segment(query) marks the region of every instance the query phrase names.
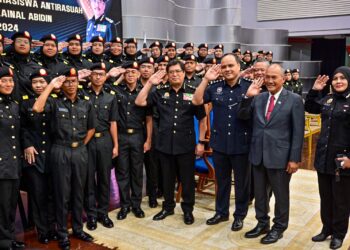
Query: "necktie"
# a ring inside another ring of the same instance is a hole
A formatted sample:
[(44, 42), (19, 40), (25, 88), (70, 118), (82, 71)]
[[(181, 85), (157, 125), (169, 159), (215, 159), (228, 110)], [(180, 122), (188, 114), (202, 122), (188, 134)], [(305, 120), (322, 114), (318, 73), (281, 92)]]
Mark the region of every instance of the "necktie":
[(269, 104), (266, 115), (266, 120), (268, 121), (270, 118), (272, 112), (274, 108), (274, 104), (275, 106), (274, 101), (275, 99), (273, 95), (271, 95)]

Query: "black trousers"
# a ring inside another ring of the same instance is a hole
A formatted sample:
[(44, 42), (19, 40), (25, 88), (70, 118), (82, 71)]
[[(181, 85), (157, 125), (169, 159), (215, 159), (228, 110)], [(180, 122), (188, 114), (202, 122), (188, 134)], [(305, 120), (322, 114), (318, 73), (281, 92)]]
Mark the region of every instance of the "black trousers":
[[(129, 208), (130, 206), (134, 208), (140, 207), (142, 199), (143, 173), (143, 168), (144, 154), (143, 150), (144, 138), (143, 131), (132, 134), (123, 133), (119, 132), (118, 136), (119, 148), (119, 155), (117, 161), (117, 165), (115, 169), (120, 195), (120, 204), (122, 208)], [(131, 195), (129, 194), (131, 189)]]
[(256, 218), (260, 224), (270, 224), (270, 218), (268, 215), (269, 210), (270, 190), (271, 188), (275, 198), (275, 216), (273, 220), (274, 224), (272, 228), (282, 232), (287, 229), (289, 220), (289, 183), (291, 178), (291, 174), (288, 174), (285, 169), (269, 169), (262, 165), (254, 166), (253, 164), (252, 169), (254, 176), (255, 208), (256, 214)]
[(344, 239), (348, 229), (350, 212), (350, 176), (341, 176), (339, 182), (335, 182), (335, 176), (328, 174), (323, 174), (318, 172), (318, 179), (319, 189), (321, 204), (321, 219), (323, 226), (322, 232), (331, 234), (337, 238)]
[(181, 207), (184, 212), (192, 212), (195, 201), (195, 189), (194, 172), (195, 156), (194, 152), (176, 155), (172, 155), (159, 152), (160, 159), (162, 171), (164, 203), (163, 201), (163, 209), (170, 211), (174, 210), (176, 204), (174, 198), (174, 193), (176, 178), (177, 177), (182, 186), (182, 198)]
[(7, 248), (11, 246), (11, 242), (15, 239), (15, 224), (16, 208), (19, 195), (19, 179), (0, 179), (0, 238), (0, 248)]
[(158, 180), (159, 180), (160, 163), (159, 159), (159, 155), (157, 150), (153, 148), (151, 148), (151, 150), (145, 153), (144, 158), (145, 167), (146, 173), (146, 184), (147, 196), (148, 194), (150, 200), (156, 200), (157, 196), (157, 190), (160, 184)]
[(86, 184), (85, 189), (84, 205), (87, 216), (92, 217), (99, 217), (104, 216), (108, 214), (109, 203), (110, 193), (110, 181), (112, 165), (112, 155), (113, 145), (112, 138), (108, 132), (99, 138), (94, 138), (89, 142), (88, 147), (88, 171)]
[(83, 207), (84, 186), (86, 181), (88, 162), (88, 154), (86, 146), (81, 146), (77, 148), (72, 148), (53, 144), (51, 151), (51, 156), (50, 160), (52, 168), (54, 191), (56, 210), (57, 227), (59, 238), (63, 238), (68, 237), (67, 222), (69, 203), (71, 204), (72, 216), (72, 224), (73, 232), (80, 233), (83, 229), (82, 217)]
[(248, 154), (229, 155), (214, 151), (213, 155), (213, 159), (215, 167), (215, 171), (217, 183), (216, 208), (216, 213), (225, 217), (229, 215), (230, 198), (232, 182), (232, 172), (233, 170), (235, 183), (234, 187), (235, 191), (235, 210), (233, 216), (236, 218), (244, 219), (246, 217), (248, 209), (250, 186), (251, 169), (250, 165), (248, 161)]

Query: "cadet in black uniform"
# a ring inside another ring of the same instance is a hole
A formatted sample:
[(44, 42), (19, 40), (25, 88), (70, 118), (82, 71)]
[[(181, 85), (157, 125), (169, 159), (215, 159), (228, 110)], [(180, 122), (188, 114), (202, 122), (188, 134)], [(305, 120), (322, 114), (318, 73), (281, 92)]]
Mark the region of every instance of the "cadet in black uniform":
[(158, 42), (160, 41), (156, 41), (152, 43), (149, 47), (151, 51), (151, 56), (154, 60), (155, 61), (162, 55), (162, 51), (163, 47), (162, 43)]
[(260, 59), (265, 59), (265, 51), (264, 50), (261, 50), (257, 51), (257, 54), (255, 60)]
[(120, 37), (116, 37), (109, 41), (110, 42), (110, 46), (109, 50), (105, 53), (105, 58), (111, 66), (112, 67), (118, 67), (122, 65), (123, 61), (123, 46), (122, 41)]
[(241, 62), (241, 70), (244, 70), (251, 67), (253, 63), (252, 56), (252, 52), (249, 50), (248, 50), (243, 53), (243, 58)]
[[(251, 136), (251, 122), (239, 120), (237, 116), (237, 109), (251, 82), (240, 77), (240, 65), (239, 58), (232, 54), (227, 54), (222, 59), (222, 64), (214, 66), (207, 72), (195, 93), (193, 99), (193, 103), (197, 105), (211, 102), (213, 107), (213, 112), (214, 118), (212, 126), (212, 132), (210, 140), (210, 145), (213, 150), (213, 157), (215, 168), (217, 184), (216, 207), (216, 211), (215, 216), (207, 220), (207, 225), (213, 225), (229, 219), (229, 212), (232, 176), (233, 170), (235, 183), (235, 204), (234, 221), (230, 230), (236, 231), (241, 230), (243, 226), (243, 221), (247, 214), (248, 209), (251, 169), (248, 160), (249, 147)], [(224, 80), (213, 81), (219, 77), (220, 73), (224, 76)], [(210, 80), (215, 82), (208, 86)]]
[[(28, 195), (34, 222), (38, 236), (38, 241), (46, 245), (55, 233), (55, 220), (52, 189), (53, 189), (51, 178), (49, 160), (51, 143), (50, 130), (50, 116), (45, 112), (38, 114), (34, 112), (32, 108), (36, 98), (31, 98), (27, 95), (22, 97), (21, 114), (21, 136), (22, 146), (24, 150), (24, 164), (23, 179), (28, 187)], [(42, 68), (33, 72), (30, 78), (32, 83), (32, 87), (35, 97), (38, 97), (45, 89), (50, 79), (46, 70)], [(56, 98), (55, 93), (52, 98)]]
[(207, 43), (203, 43), (198, 46), (198, 50), (197, 55), (198, 55), (197, 59), (198, 63), (203, 63), (203, 62), (206, 58), (208, 55), (208, 45)]
[(137, 61), (139, 56), (144, 55), (140, 52), (142, 51), (137, 51), (137, 42), (136, 38), (128, 38), (130, 39), (126, 39), (124, 42), (126, 46), (124, 48), (124, 55), (125, 53), (123, 60), (126, 61)]
[[(33, 111), (38, 113), (47, 112), (51, 117), (52, 145), (50, 159), (53, 179), (57, 226), (59, 238), (59, 246), (63, 249), (70, 249), (70, 242), (68, 236), (67, 220), (68, 214), (68, 206), (71, 202), (73, 235), (81, 240), (90, 242), (94, 239), (88, 234), (83, 231), (82, 215), (83, 209), (83, 197), (86, 180), (88, 164), (88, 154), (86, 145), (94, 135), (95, 129), (95, 112), (92, 104), (87, 96), (81, 97), (77, 95), (78, 83), (78, 71), (74, 68), (67, 68), (63, 75), (52, 80), (34, 104)], [(63, 93), (58, 99), (48, 98), (52, 90), (62, 88)], [(45, 126), (46, 122), (41, 125)]]
[(104, 52), (105, 48), (105, 41), (103, 37), (99, 36), (95, 36), (91, 38), (90, 43), (92, 44), (90, 49), (84, 54), (83, 53), (83, 57), (92, 63), (105, 63), (107, 67), (107, 72), (110, 68), (110, 66), (107, 60), (105, 60), (105, 56)]
[(301, 96), (302, 96), (303, 84), (300, 80), (300, 70), (298, 69), (294, 69), (291, 71), (292, 75), (292, 87), (293, 93), (295, 93)]
[(185, 77), (184, 84), (183, 88), (186, 90), (188, 85), (191, 85), (189, 86), (190, 88), (192, 87), (196, 88), (200, 83), (201, 82), (201, 78), (196, 75), (196, 68), (197, 64), (196, 57), (193, 55), (188, 55), (190, 54), (183, 56), (183, 60), (185, 61)]
[(169, 58), (171, 60), (176, 59), (176, 54), (177, 56), (176, 49), (176, 44), (173, 42), (168, 42), (170, 43), (166, 44), (165, 49), (166, 47), (166, 54)]
[(119, 155), (117, 159), (116, 174), (120, 195), (120, 202), (121, 208), (117, 215), (117, 219), (121, 220), (125, 219), (130, 211), (130, 206), (136, 218), (142, 218), (146, 216), (141, 208), (143, 177), (143, 167), (144, 153), (150, 149), (151, 143), (151, 134), (147, 134), (147, 139), (145, 139), (144, 132), (144, 127), (147, 126), (147, 131), (152, 131), (152, 118), (150, 113), (147, 108), (139, 107), (135, 105), (135, 100), (143, 85), (136, 83), (140, 75), (137, 62), (128, 62), (123, 65), (124, 71), (124, 82), (113, 88), (113, 91), (115, 91), (118, 102), (118, 112), (119, 114), (118, 129)]
[(91, 87), (85, 91), (94, 106), (96, 114), (97, 120), (96, 128), (94, 136), (88, 144), (88, 154), (89, 162), (87, 182), (85, 189), (85, 210), (88, 217), (87, 226), (88, 230), (93, 230), (97, 228), (96, 218), (104, 227), (111, 228), (114, 226), (108, 215), (110, 191), (110, 178), (112, 166), (112, 158), (115, 158), (118, 154), (117, 128), (118, 112), (117, 102), (114, 92), (108, 93), (102, 89), (106, 80), (107, 70), (105, 63), (96, 63), (89, 69), (92, 71), (90, 77), (91, 83)]
[(92, 0), (90, 1), (94, 16), (88, 21), (87, 25), (86, 34), (86, 41), (90, 41), (92, 37), (96, 36), (100, 36), (104, 38), (104, 39), (108, 41), (112, 39), (112, 38), (116, 36), (116, 25), (115, 25), (113, 20), (105, 16), (105, 14), (106, 0)]
[(43, 46), (41, 47), (39, 52), (34, 55), (33, 61), (35, 62), (42, 67), (43, 67), (49, 70), (48, 74), (49, 73), (51, 77), (58, 76), (61, 71), (65, 69), (67, 65), (63, 63), (58, 53), (58, 41), (55, 35), (53, 34), (48, 34), (43, 36), (39, 41), (43, 42)]
[(240, 48), (236, 48), (232, 50), (232, 53), (236, 55), (240, 60), (241, 61), (242, 61), (242, 57), (243, 58), (241, 53), (241, 49)]
[(32, 72), (41, 67), (33, 61), (32, 61), (30, 53), (32, 37), (26, 30), (22, 32), (18, 32), (11, 36), (13, 43), (10, 48), (9, 52), (5, 59), (9, 63), (10, 63), (15, 75), (14, 78), (15, 82), (17, 83), (15, 87), (14, 96), (16, 100), (21, 100), (23, 95), (33, 96), (34, 94), (32, 90), (31, 83), (29, 78)]
[(350, 107), (350, 67), (343, 66), (336, 69), (333, 75), (331, 86), (333, 92), (325, 96), (322, 95), (322, 90), (327, 86), (328, 76), (319, 76), (316, 80), (312, 88), (308, 93), (306, 97), (305, 106), (305, 111), (315, 114), (321, 114), (322, 125), (321, 126), (321, 131), (317, 145), (314, 165), (317, 171), (320, 197), (321, 219), (323, 227), (321, 233), (311, 239), (316, 242), (324, 241), (331, 235), (330, 249), (337, 249), (341, 247), (348, 230), (350, 210), (350, 197), (349, 193), (350, 187)]
[(290, 69), (286, 69), (284, 75), (285, 73), (285, 82), (283, 87), (288, 90), (291, 91), (293, 91), (292, 82), (292, 76), (291, 71)]
[(209, 69), (210, 68), (214, 65), (216, 65), (216, 59), (214, 58), (207, 58), (202, 62), (206, 65), (204, 69), (205, 71), (206, 73)]
[(163, 176), (163, 181), (164, 201), (162, 211), (154, 216), (152, 220), (161, 220), (174, 213), (174, 209), (176, 205), (174, 198), (174, 190), (176, 178), (177, 177), (182, 186), (182, 195), (183, 201), (181, 205), (184, 215), (184, 223), (189, 225), (195, 221), (192, 213), (195, 200), (194, 166), (195, 160), (195, 147), (198, 154), (204, 153), (204, 145), (198, 144), (196, 149), (195, 141), (194, 120), (194, 115), (199, 120), (200, 126), (200, 133), (199, 140), (203, 142), (205, 133), (205, 119), (206, 115), (204, 106), (195, 107), (191, 102), (195, 88), (190, 88), (184, 89), (183, 84), (185, 75), (184, 66), (180, 61), (172, 60), (167, 66), (168, 77), (170, 85), (163, 85), (156, 91), (149, 93), (153, 85), (158, 85), (165, 74), (165, 71), (159, 71), (151, 77), (137, 98), (135, 103), (140, 106), (156, 106), (159, 113), (159, 134), (156, 144), (156, 148), (159, 152)]
[(13, 71), (9, 68), (1, 66), (0, 71), (0, 154), (0, 236), (0, 249), (16, 249), (25, 247), (24, 243), (22, 242), (15, 241), (15, 219), (18, 196), (19, 196), (19, 180), (21, 169), (21, 161), (20, 130), (19, 107), (18, 103), (14, 101), (11, 95), (14, 90), (15, 83), (13, 79), (14, 75)]
[(213, 47), (214, 51), (215, 49), (214, 56), (216, 58), (217, 62), (217, 64), (220, 64), (221, 62), (221, 58), (223, 57), (224, 53), (224, 46), (223, 44), (219, 44)]
[(273, 62), (273, 52), (271, 51), (267, 51), (265, 54), (265, 58), (269, 63), (270, 64), (274, 63)]

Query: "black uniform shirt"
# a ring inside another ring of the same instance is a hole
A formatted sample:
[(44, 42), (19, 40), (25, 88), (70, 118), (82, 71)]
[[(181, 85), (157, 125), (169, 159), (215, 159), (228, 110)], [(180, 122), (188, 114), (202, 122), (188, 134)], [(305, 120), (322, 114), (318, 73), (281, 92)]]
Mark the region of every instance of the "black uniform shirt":
[(191, 78), (187, 78), (187, 76), (185, 76), (184, 84), (184, 88), (186, 91), (187, 85), (189, 85), (196, 88), (198, 87), (202, 80), (200, 77), (196, 76), (196, 74), (194, 74)]
[(159, 113), (159, 135), (156, 144), (156, 149), (163, 153), (177, 155), (194, 151), (195, 147), (194, 115), (199, 120), (203, 119), (206, 115), (205, 110), (203, 105), (199, 106), (194, 106), (192, 103), (193, 94), (196, 88), (190, 88), (184, 89), (184, 85), (177, 93), (173, 88), (168, 85), (164, 85), (155, 91), (149, 94), (147, 101), (148, 105), (152, 106), (156, 105)]
[(20, 146), (20, 123), (19, 106), (11, 97), (0, 94), (0, 179), (19, 179), (21, 149)]

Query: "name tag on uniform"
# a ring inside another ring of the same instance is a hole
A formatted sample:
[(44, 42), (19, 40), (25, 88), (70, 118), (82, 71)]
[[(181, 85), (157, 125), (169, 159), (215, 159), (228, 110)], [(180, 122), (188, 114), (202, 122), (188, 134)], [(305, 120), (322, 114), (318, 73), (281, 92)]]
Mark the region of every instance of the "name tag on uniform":
[(188, 101), (192, 101), (193, 97), (193, 94), (188, 93), (184, 93), (183, 96), (183, 100)]
[(100, 32), (106, 32), (107, 26), (106, 25), (98, 24), (97, 27), (97, 31)]
[(58, 108), (59, 111), (64, 112), (69, 112), (67, 108)]

